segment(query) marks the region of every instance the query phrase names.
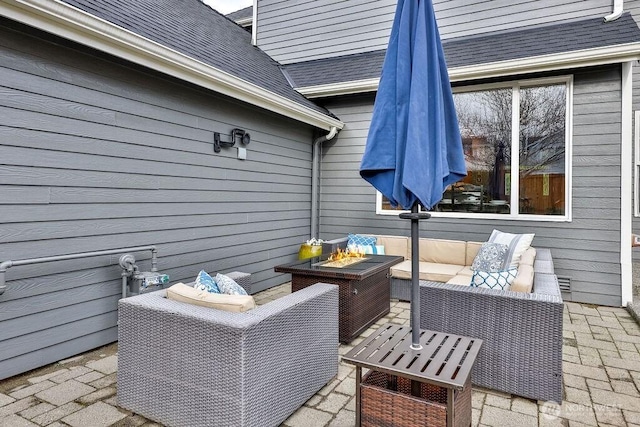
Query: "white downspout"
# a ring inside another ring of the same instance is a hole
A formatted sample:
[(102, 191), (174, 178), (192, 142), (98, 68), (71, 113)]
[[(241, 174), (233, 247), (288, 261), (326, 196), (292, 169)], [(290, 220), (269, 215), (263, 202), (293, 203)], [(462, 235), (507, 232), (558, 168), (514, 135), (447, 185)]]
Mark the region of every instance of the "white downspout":
[(633, 151), (632, 125), (633, 115), (633, 98), (632, 94), (633, 62), (626, 62), (622, 64), (621, 141), (621, 207), (620, 214), (621, 218), (620, 233), (621, 294), (621, 303), (624, 308), (633, 301), (632, 252), (631, 241), (633, 212), (632, 207)]
[(612, 13), (604, 17), (604, 22), (608, 22), (613, 21), (619, 18), (622, 14), (624, 10), (623, 9), (623, 0), (614, 0), (613, 10)]
[(338, 132), (337, 127), (332, 127), (329, 133), (316, 139), (313, 144), (312, 151), (312, 167), (311, 206), (311, 238), (319, 238), (318, 234), (319, 224), (319, 179), (320, 157), (320, 146), (323, 142), (333, 139)]
[(258, 16), (258, 0), (254, 0), (253, 2), (252, 19), (252, 44), (253, 46), (257, 46), (257, 28), (258, 24), (257, 20)]

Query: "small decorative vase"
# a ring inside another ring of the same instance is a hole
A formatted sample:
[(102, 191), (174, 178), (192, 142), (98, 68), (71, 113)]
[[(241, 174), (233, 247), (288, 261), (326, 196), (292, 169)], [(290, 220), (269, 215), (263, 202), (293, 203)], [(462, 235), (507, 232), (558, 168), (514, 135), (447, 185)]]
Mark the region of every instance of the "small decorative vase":
[(298, 256), (298, 260), (302, 260), (315, 257), (319, 257), (322, 253), (322, 245), (314, 245), (302, 244), (299, 251)]

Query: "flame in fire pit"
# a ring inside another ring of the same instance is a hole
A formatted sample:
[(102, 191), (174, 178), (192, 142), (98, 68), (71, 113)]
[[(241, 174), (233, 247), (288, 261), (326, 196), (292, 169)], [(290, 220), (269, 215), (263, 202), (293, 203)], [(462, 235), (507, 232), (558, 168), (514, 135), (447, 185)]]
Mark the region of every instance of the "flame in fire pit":
[(361, 262), (366, 260), (367, 258), (365, 253), (356, 249), (350, 249), (342, 250), (338, 248), (336, 252), (331, 253), (326, 261), (317, 264), (318, 266), (334, 268), (344, 268)]
[(331, 253), (329, 256), (328, 261), (337, 261), (350, 258), (364, 258), (366, 253), (355, 250), (351, 250), (348, 248), (345, 250), (338, 248), (336, 252)]

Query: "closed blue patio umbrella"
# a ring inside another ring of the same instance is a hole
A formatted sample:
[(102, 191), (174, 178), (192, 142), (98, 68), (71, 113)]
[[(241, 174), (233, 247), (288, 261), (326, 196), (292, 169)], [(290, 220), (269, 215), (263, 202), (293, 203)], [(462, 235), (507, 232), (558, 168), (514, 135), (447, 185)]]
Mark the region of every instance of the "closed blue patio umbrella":
[(419, 220), (429, 218), (430, 214), (418, 212), (418, 203), (428, 210), (442, 199), (445, 187), (466, 177), (466, 167), (460, 133), (443, 51), (431, 0), (399, 0), (385, 58), (364, 154), (361, 162), (360, 175), (385, 196), (393, 207), (399, 206), (406, 210), (411, 209), (411, 213), (401, 214), (401, 218), (411, 219), (412, 257), (412, 291), (411, 312), (412, 348), (419, 349), (419, 311), (418, 262)]

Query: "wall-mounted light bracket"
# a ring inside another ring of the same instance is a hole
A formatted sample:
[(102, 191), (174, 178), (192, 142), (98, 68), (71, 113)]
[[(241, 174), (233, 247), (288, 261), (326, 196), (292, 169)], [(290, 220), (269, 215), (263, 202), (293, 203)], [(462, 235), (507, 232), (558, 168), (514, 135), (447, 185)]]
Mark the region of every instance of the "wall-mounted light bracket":
[(250, 142), (250, 135), (245, 131), (241, 129), (236, 128), (231, 131), (231, 140), (227, 141), (222, 141), (220, 133), (214, 131), (214, 152), (219, 153), (222, 147), (233, 147), (238, 141), (247, 146)]

